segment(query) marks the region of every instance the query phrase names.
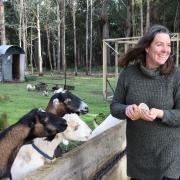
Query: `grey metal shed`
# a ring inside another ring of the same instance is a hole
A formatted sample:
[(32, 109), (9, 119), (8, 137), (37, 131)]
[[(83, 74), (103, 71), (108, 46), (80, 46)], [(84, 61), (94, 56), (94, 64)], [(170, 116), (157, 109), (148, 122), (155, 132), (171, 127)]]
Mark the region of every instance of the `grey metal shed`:
[(25, 80), (25, 54), (24, 50), (20, 47), (12, 45), (1, 45), (0, 48), (0, 82), (4, 81), (13, 82), (13, 81), (17, 82), (21, 82)]

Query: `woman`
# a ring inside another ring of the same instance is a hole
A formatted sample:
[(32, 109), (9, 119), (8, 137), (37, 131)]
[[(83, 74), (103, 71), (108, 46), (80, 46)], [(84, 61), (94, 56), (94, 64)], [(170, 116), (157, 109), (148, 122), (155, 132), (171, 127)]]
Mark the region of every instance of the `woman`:
[[(127, 141), (127, 174), (134, 180), (162, 180), (179, 179), (180, 173), (180, 70), (174, 66), (174, 62), (171, 57), (171, 42), (169, 32), (166, 27), (159, 25), (153, 25), (139, 41), (135, 47), (129, 50), (121, 60), (119, 64), (125, 68), (120, 75), (112, 102), (110, 106), (111, 114), (115, 117), (121, 119), (127, 119), (127, 127), (126, 131)], [(143, 103), (147, 104), (150, 110), (138, 110), (138, 104)], [(136, 114), (139, 113), (140, 118), (136, 119)]]

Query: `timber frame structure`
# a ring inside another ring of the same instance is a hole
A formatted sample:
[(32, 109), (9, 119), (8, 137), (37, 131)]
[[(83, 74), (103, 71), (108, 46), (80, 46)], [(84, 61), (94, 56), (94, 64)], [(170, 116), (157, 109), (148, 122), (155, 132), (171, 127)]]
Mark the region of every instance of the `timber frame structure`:
[[(119, 47), (120, 45), (124, 45), (124, 51), (125, 53), (129, 45), (135, 45), (138, 41), (141, 38), (139, 37), (128, 37), (126, 38), (107, 39), (103, 39), (103, 95), (106, 100), (107, 98), (107, 52), (108, 48), (111, 48), (115, 53), (115, 77), (117, 81), (119, 75), (118, 68), (118, 57), (120, 56)], [(169, 36), (171, 36), (171, 42), (173, 42), (172, 52), (174, 56), (175, 53), (176, 55), (176, 65), (179, 66), (179, 51), (180, 33), (173, 33)], [(109, 44), (114, 44), (114, 48)]]

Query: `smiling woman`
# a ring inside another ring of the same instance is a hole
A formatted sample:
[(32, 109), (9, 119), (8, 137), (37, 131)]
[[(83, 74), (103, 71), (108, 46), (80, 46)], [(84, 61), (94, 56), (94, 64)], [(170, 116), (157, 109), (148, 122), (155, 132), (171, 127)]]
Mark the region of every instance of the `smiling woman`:
[[(127, 119), (127, 126), (126, 130), (127, 140), (127, 174), (134, 180), (175, 180), (180, 178), (180, 171), (179, 167), (180, 161), (180, 83), (180, 69), (175, 67), (174, 62), (170, 55), (171, 53), (171, 43), (168, 29), (166, 27), (159, 25), (153, 25), (139, 41), (135, 47), (129, 50), (121, 60), (121, 66), (125, 67), (119, 77), (114, 96), (110, 107), (111, 109), (111, 114), (118, 119)], [(144, 103), (150, 108), (147, 110), (138, 111), (138, 105)], [(137, 112), (139, 112), (139, 118), (134, 118)]]
[(171, 52), (171, 41), (169, 35), (164, 33), (158, 33), (155, 37), (153, 41), (149, 47), (145, 49), (146, 51), (146, 66), (149, 68), (156, 68), (160, 66), (161, 65), (165, 64), (165, 63), (169, 57)]

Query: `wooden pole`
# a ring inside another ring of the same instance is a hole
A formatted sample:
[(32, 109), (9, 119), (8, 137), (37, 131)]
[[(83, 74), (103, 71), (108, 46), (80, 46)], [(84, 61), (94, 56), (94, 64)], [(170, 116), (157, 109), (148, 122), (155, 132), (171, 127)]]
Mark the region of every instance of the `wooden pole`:
[[(118, 76), (118, 55), (119, 54), (115, 53), (115, 76), (117, 82)], [(118, 44), (116, 41), (115, 46), (115, 51), (118, 52)]]
[(103, 94), (104, 98), (107, 98), (107, 81), (106, 83), (107, 75), (107, 47), (105, 43), (105, 40), (103, 40)]

